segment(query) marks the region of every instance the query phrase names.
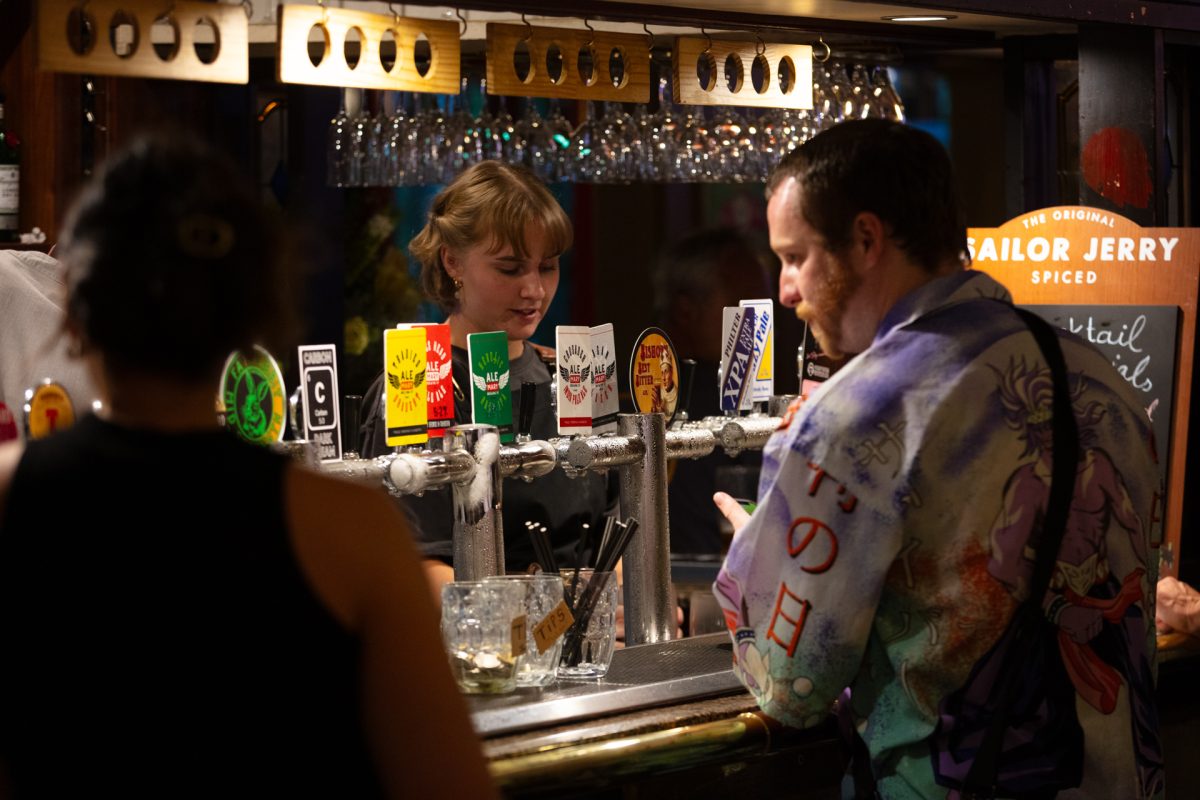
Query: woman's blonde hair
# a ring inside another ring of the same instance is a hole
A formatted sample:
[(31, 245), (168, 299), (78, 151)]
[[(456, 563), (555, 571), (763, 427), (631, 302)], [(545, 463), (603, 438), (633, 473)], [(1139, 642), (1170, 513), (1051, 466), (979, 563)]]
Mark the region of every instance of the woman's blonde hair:
[(483, 242), (489, 242), (490, 252), (496, 252), (508, 245), (520, 259), (527, 256), (525, 239), (528, 226), (534, 223), (544, 231), (551, 255), (559, 255), (571, 246), (573, 235), (572, 223), (543, 183), (529, 169), (496, 161), (485, 161), (468, 168), (434, 198), (426, 225), (410, 242), (409, 251), (421, 265), (421, 282), (425, 294), (448, 312), (457, 306), (456, 288), (442, 261), (441, 252), (443, 247), (459, 252)]

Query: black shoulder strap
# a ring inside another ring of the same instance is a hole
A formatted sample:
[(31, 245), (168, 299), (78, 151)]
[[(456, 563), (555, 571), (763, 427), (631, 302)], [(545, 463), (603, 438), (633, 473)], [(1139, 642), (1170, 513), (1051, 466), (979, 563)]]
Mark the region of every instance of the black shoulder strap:
[[(1035, 635), (1045, 624), (1042, 602), (1049, 585), (1068, 519), (1079, 455), (1078, 429), (1073, 411), (1065, 361), (1055, 330), (1050, 324), (1032, 312), (1017, 307), (1016, 311), (1029, 327), (1051, 372), (1053, 382), (1052, 453), (1053, 464), (1048, 504), (1041, 531), (1031, 531), (1030, 542), (1037, 554), (1030, 583), (1030, 593), (1016, 612), (1013, 622), (1017, 627), (1006, 663), (1010, 666), (1025, 657)], [(995, 796), (1000, 754), (1007, 722), (1007, 711), (1014, 684), (1012, 669), (1006, 669), (994, 696), (1000, 698), (995, 713), (963, 784), (961, 797), (965, 800)]]

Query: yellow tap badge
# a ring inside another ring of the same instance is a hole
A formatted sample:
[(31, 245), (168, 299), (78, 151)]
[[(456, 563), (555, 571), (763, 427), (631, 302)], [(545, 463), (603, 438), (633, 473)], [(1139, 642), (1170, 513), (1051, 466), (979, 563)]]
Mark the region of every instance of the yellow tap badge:
[(61, 385), (48, 380), (26, 391), (24, 410), (27, 436), (30, 440), (43, 438), (57, 431), (71, 427), (74, 422), (74, 413), (73, 404), (68, 394)]
[(428, 439), (428, 418), (426, 332), (424, 328), (384, 330), (385, 408), (386, 442), (390, 447), (425, 443)]

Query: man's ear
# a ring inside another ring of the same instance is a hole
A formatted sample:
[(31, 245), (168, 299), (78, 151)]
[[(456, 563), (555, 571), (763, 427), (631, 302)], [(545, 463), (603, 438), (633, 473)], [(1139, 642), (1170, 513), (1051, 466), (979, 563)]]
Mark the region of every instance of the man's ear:
[(860, 212), (852, 222), (851, 242), (853, 251), (860, 257), (862, 265), (868, 271), (873, 270), (880, 260), (886, 244), (886, 227), (880, 218), (872, 212)]

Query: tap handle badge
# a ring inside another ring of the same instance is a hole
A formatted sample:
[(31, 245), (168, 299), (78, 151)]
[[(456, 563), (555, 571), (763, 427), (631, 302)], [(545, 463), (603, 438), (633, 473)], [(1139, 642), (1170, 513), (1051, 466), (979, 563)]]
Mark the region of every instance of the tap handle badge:
[(724, 345), (719, 380), (719, 398), (721, 412), (727, 415), (735, 415), (750, 406), (748, 389), (754, 380), (751, 371), (755, 348), (756, 310), (752, 307), (726, 307), (723, 311)]
[(629, 382), (636, 409), (642, 413), (663, 413), (669, 426), (677, 410), (680, 392), (678, 359), (675, 350), (666, 332), (652, 326), (641, 333), (635, 343), (631, 357)]
[(592, 358), (591, 329), (585, 326), (556, 326), (556, 360), (558, 433), (562, 435), (587, 434), (592, 432)]
[(471, 373), (472, 423), (493, 425), (499, 429), (502, 443), (512, 442), (514, 438), (513, 415), (510, 380), (510, 365), (507, 334), (502, 331), (468, 334), (468, 359)]
[(616, 372), (617, 366), (613, 324), (607, 323), (590, 328), (591, 354), (592, 367), (590, 381), (592, 408), (592, 433), (616, 432), (617, 428), (617, 417), (619, 409), (619, 402)]
[(423, 327), (384, 330), (385, 416), (386, 444), (391, 447), (423, 444), (428, 441), (428, 422), (426, 332)]
[[(302, 394), (299, 418), (300, 426), (296, 428), (297, 436), (314, 442), (321, 462), (337, 461), (342, 458), (341, 420), (337, 374), (336, 345), (331, 344), (321, 345), (306, 345), (298, 348), (300, 368), (300, 383), (298, 389)], [(357, 431), (351, 441), (357, 442)]]
[(230, 354), (222, 374), (220, 397), (224, 408), (225, 424), (242, 438), (253, 443), (266, 444), (282, 441), (285, 427), (285, 390), (282, 372), (277, 361), (264, 349), (256, 346), (249, 355), (236, 351)]
[(47, 378), (41, 383), (26, 390), (24, 406), (24, 423), (26, 438), (31, 440), (43, 438), (74, 424), (75, 414), (72, 400), (61, 384)]

